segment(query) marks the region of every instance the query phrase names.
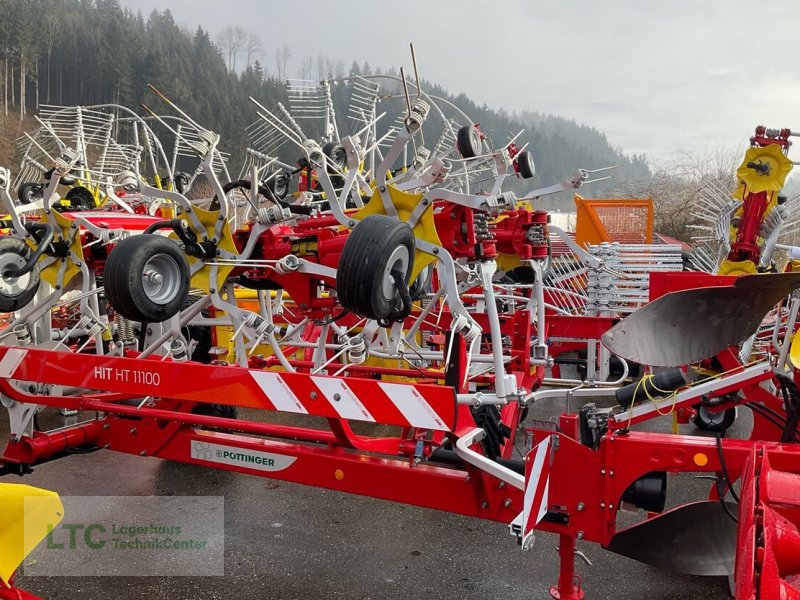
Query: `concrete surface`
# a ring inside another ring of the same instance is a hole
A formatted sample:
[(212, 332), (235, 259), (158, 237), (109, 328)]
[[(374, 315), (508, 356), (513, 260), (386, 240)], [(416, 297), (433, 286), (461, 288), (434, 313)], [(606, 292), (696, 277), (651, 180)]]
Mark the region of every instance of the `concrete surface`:
[[(36, 467), (35, 472), (23, 479), (4, 477), (3, 482), (22, 482), (51, 489), (63, 495), (225, 495), (225, 577), (20, 577), (18, 583), (24, 589), (48, 599), (229, 599), (433, 599), (548, 599), (548, 587), (557, 580), (556, 536), (539, 533), (533, 550), (523, 554), (504, 525), (288, 483), (105, 451), (84, 455), (75, 455)], [(652, 600), (728, 598), (726, 579), (675, 576), (604, 551), (593, 543), (579, 545), (594, 565), (590, 567), (578, 561), (577, 568), (589, 600), (641, 598)], [(710, 482), (683, 475), (670, 477), (668, 505), (706, 497)], [(560, 410), (556, 403), (542, 403), (530, 415), (542, 419)], [(670, 418), (662, 418), (646, 428), (661, 431), (669, 429)], [(748, 415), (741, 415), (732, 433), (746, 431)], [(62, 417), (52, 414), (41, 421), (57, 425)], [(7, 423), (1, 423), (0, 440), (7, 437)]]

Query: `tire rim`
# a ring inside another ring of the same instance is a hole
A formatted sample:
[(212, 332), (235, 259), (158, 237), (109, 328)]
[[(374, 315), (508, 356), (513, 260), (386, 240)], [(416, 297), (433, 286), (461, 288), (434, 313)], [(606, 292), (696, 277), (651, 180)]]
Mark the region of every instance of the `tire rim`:
[(408, 267), (410, 260), (410, 255), (408, 249), (405, 245), (400, 245), (394, 250), (390, 256), (385, 269), (382, 281), (382, 292), (385, 299), (393, 299), (397, 294), (397, 287), (391, 272), (396, 269), (401, 271), (405, 277), (408, 271)]
[(332, 152), (330, 157), (332, 161), (339, 169), (343, 169), (346, 163), (346, 154), (343, 148), (339, 148)]
[(477, 128), (473, 127), (471, 133), (472, 141), (474, 148), (476, 156), (481, 154), (482, 148), (481, 138)]
[(7, 252), (0, 255), (0, 288), (0, 294), (7, 297), (15, 297), (20, 295), (27, 289), (30, 284), (31, 278), (31, 272), (26, 273), (18, 277), (13, 277), (6, 274), (8, 271), (22, 267), (25, 263), (24, 258), (19, 254), (12, 252)]
[(145, 264), (142, 275), (142, 283), (145, 294), (154, 303), (163, 305), (167, 304), (175, 298), (180, 288), (181, 272), (178, 264), (173, 257), (163, 253), (159, 253), (150, 258)]

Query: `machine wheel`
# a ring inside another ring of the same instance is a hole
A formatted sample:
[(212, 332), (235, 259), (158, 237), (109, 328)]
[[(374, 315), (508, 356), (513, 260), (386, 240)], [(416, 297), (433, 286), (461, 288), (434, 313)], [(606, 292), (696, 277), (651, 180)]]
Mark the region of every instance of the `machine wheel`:
[(701, 404), (696, 406), (696, 415), (693, 420), (694, 425), (701, 431), (718, 432), (725, 430), (736, 420), (736, 408), (729, 408), (724, 411), (712, 412), (706, 406)]
[[(345, 179), (340, 173), (346, 166), (347, 158), (345, 149), (339, 142), (328, 142), (323, 147), (323, 152), (332, 164), (327, 167), (327, 171), (330, 176), (332, 184), (336, 188), (340, 188), (344, 185)], [(337, 168), (332, 168), (334, 164)]]
[(176, 243), (169, 239), (158, 235), (137, 235), (125, 239), (118, 243), (110, 253), (106, 262), (104, 277), (106, 294), (110, 303), (119, 314), (131, 320), (145, 322), (162, 322), (177, 314), (185, 304), (188, 296), (190, 275), (188, 261)]
[(77, 186), (70, 189), (65, 196), (65, 199), (69, 201), (72, 209), (79, 210), (90, 210), (96, 208), (96, 204), (95, 199), (91, 192), (86, 188), (82, 186)]
[(290, 176), (287, 172), (281, 172), (267, 182), (267, 186), (276, 198), (279, 200), (285, 199), (289, 192)]
[(34, 265), (30, 271), (18, 277), (13, 277), (5, 273), (23, 266), (31, 255), (31, 249), (22, 240), (12, 237), (0, 237), (0, 312), (13, 312), (27, 305), (34, 298), (40, 283), (40, 277), (38, 265)]
[(18, 200), (23, 204), (30, 204), (39, 200), (43, 199), (44, 184), (28, 182), (20, 185), (17, 192)]
[(323, 146), (322, 150), (326, 157), (341, 170), (346, 167), (347, 158), (345, 149), (339, 142), (328, 142)]
[(192, 409), (191, 413), (201, 415), (218, 417), (223, 418), (236, 419), (238, 415), (237, 407), (223, 404), (213, 404), (199, 403)]
[(529, 151), (526, 150), (519, 153), (516, 158), (519, 170), (519, 173), (523, 179), (529, 179), (534, 177), (535, 173), (535, 165), (533, 157)]
[(482, 148), (480, 132), (475, 125), (467, 125), (460, 128), (457, 133), (457, 149), (463, 158), (472, 158), (481, 154)]
[(183, 194), (186, 190), (190, 182), (190, 178), (188, 174), (184, 172), (176, 172), (174, 178), (174, 184), (175, 190), (179, 193)]
[(431, 290), (431, 286), (434, 268), (429, 264), (422, 269), (420, 273), (411, 285), (409, 290), (412, 300), (417, 301), (425, 297)]
[[(337, 276), (337, 294), (342, 307), (357, 314), (379, 321), (397, 317), (406, 302), (392, 275), (392, 270), (399, 270), (407, 287), (413, 263), (415, 243), (412, 229), (406, 223), (385, 215), (370, 215), (357, 224), (347, 239), (339, 260)], [(407, 300), (410, 309), (410, 296)]]

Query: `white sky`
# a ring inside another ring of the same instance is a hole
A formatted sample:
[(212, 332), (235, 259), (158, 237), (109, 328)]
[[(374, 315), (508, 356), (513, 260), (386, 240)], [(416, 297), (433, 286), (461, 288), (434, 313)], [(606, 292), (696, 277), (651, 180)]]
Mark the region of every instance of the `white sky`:
[[(268, 0), (121, 0), (123, 6), (142, 11), (145, 18), (153, 8), (169, 8), (178, 23), (192, 30), (199, 24), (214, 36), (226, 26), (239, 25), (260, 36), (266, 50), (261, 62), (274, 72), (275, 49), (286, 44), (291, 48), (288, 75), (296, 74), (303, 56), (324, 54), (334, 60), (366, 62), (382, 68), (409, 66), (408, 42), (414, 42), (422, 77), (439, 83), (453, 93), (464, 92), (477, 102), (511, 111), (530, 110), (560, 115), (597, 128), (625, 152), (646, 153), (651, 161), (660, 162), (684, 151), (696, 155), (744, 145), (757, 124), (800, 129), (800, 69), (796, 36), (800, 31), (800, 0), (408, 0), (390, 3), (383, 0)], [(789, 154), (800, 161), (800, 149)]]

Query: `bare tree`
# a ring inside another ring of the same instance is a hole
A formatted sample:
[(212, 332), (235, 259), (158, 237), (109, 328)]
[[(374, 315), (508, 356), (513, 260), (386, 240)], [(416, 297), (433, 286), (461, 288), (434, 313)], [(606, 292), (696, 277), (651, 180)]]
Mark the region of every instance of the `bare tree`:
[(251, 33), (246, 36), (245, 48), (247, 60), (246, 66), (250, 68), (252, 60), (256, 59), (262, 55), (264, 50), (263, 45), (260, 39), (256, 34)]
[(619, 197), (627, 197), (652, 198), (654, 207), (654, 230), (683, 241), (690, 241), (695, 231), (692, 226), (697, 225), (700, 220), (697, 215), (708, 208), (701, 200), (701, 191), (712, 186), (717, 190), (727, 190), (732, 193), (736, 185), (736, 169), (741, 159), (742, 151), (719, 151), (693, 156), (685, 153), (678, 159), (661, 165), (654, 170), (649, 180), (623, 183), (616, 188), (612, 195)]
[[(248, 33), (240, 26), (232, 27), (228, 26), (217, 36), (217, 43), (223, 55), (227, 57), (227, 61), (228, 69), (235, 72), (236, 70), (236, 58), (240, 51), (245, 47), (248, 40)], [(249, 55), (248, 57), (248, 65), (249, 63)]]
[(248, 34), (244, 28), (240, 26), (233, 27), (232, 44), (232, 53), (233, 57), (232, 66), (232, 71), (236, 72), (236, 58), (240, 51), (245, 47), (248, 40)]
[(329, 69), (328, 66), (331, 62), (321, 53), (317, 55), (315, 60), (315, 64), (317, 76), (318, 81), (322, 81), (327, 77)]
[(346, 66), (343, 60), (338, 60), (332, 63), (331, 70), (333, 78), (343, 78), (346, 73)]
[(290, 49), (288, 45), (284, 45), (276, 50), (276, 62), (277, 76), (280, 81), (285, 81), (286, 77), (286, 71), (288, 60), (291, 55)]
[(311, 56), (307, 56), (302, 59), (300, 70), (300, 78), (306, 80), (311, 78), (312, 76), (314, 65), (314, 60)]
[(227, 64), (229, 71), (232, 67), (233, 51), (233, 45), (234, 29), (231, 27), (227, 27), (219, 33), (216, 39), (216, 43), (224, 57), (227, 56)]

